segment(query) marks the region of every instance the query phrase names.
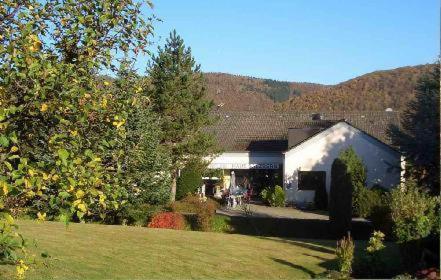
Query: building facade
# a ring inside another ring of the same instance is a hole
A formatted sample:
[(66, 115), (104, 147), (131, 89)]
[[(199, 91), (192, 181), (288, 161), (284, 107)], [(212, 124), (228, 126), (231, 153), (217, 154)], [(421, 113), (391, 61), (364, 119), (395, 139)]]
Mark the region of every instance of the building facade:
[(209, 129), (209, 133), (214, 133), (219, 144), (225, 151), (212, 159), (208, 168), (224, 170), (223, 188), (227, 188), (230, 184), (230, 174), (234, 170), (237, 185), (246, 182), (253, 185), (255, 196), (264, 188), (281, 185), (285, 191), (287, 202), (299, 205), (313, 203), (316, 192), (324, 192), (329, 193), (331, 178), (331, 165), (342, 150), (352, 147), (362, 160), (367, 169), (367, 183), (369, 187), (377, 184), (386, 188), (394, 187), (400, 183), (401, 170), (401, 156), (390, 144), (387, 134), (387, 130), (391, 124), (399, 123), (398, 114), (393, 112), (331, 113), (316, 114), (304, 113), (264, 113), (242, 112), (217, 112), (219, 123)]

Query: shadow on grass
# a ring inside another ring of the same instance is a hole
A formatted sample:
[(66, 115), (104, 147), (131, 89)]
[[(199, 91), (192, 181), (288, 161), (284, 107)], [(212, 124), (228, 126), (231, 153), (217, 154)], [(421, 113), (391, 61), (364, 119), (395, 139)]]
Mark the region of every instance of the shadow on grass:
[[(324, 247), (325, 246), (329, 244), (323, 244), (323, 241), (318, 240), (316, 241), (317, 245), (312, 242), (303, 242), (294, 240), (286, 239), (277, 239), (265, 237), (258, 237), (261, 239), (265, 239), (273, 241), (297, 246), (302, 247), (309, 250), (323, 253), (334, 254), (335, 252), (334, 250)], [(309, 255), (312, 256), (314, 255)]]
[(317, 275), (314, 272), (302, 266), (289, 262), (288, 261), (276, 258), (271, 258), (272, 260), (276, 262), (290, 267), (296, 269), (300, 270), (310, 275), (311, 278), (313, 278)]
[[(283, 237), (318, 239), (335, 239), (330, 230), (329, 221), (317, 219), (292, 219), (268, 217), (257, 217), (229, 216), (229, 225), (231, 229), (231, 233), (235, 233), (249, 235)], [(365, 240), (369, 239), (370, 235), (373, 230), (371, 225), (367, 222), (363, 221), (352, 221), (352, 229), (351, 234), (354, 239)]]

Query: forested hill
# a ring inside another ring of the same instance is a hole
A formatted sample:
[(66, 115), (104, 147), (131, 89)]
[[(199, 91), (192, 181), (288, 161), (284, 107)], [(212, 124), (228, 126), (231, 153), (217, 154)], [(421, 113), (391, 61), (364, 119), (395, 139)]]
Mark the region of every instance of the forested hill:
[(419, 77), (425, 72), (430, 71), (434, 64), (421, 65), (405, 67), (389, 70), (372, 72), (332, 86), (308, 83), (288, 82), (218, 73), (205, 73), (209, 99), (213, 99), (219, 110), (255, 110), (309, 111), (313, 110), (322, 111), (355, 111), (359, 110), (368, 111), (384, 110), (389, 107), (401, 111), (414, 96), (414, 88)]

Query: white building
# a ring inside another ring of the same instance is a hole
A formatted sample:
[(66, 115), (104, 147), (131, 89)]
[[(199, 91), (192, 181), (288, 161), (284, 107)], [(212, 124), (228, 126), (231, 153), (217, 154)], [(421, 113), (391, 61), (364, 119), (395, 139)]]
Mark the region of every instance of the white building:
[(310, 203), (314, 201), (314, 195), (318, 191), (329, 193), (331, 177), (331, 165), (341, 151), (351, 146), (363, 161), (367, 169), (367, 186), (379, 185), (383, 187), (390, 188), (400, 183), (401, 159), (400, 155), (394, 148), (390, 146), (386, 131), (390, 125), (399, 123), (398, 114), (394, 112), (328, 113), (320, 114), (298, 113), (240, 112), (218, 112), (219, 122), (214, 126), (209, 128), (215, 135), (224, 152), (212, 159), (209, 168), (225, 170), (223, 183), (226, 188), (229, 184), (229, 173), (234, 170), (239, 185), (241, 178), (247, 178), (258, 193), (263, 187), (278, 185), (282, 185), (285, 191), (287, 202), (298, 204)]

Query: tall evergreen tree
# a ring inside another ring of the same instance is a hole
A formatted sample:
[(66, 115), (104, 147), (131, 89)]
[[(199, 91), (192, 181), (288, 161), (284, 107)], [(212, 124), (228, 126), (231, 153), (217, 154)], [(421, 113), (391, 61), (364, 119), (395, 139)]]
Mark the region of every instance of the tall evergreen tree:
[(164, 48), (159, 47), (157, 56), (153, 56), (149, 71), (152, 86), (150, 94), (152, 101), (152, 109), (160, 116), (160, 125), (162, 130), (161, 143), (170, 153), (173, 167), (170, 199), (175, 201), (176, 189), (176, 181), (179, 169), (183, 168), (192, 157), (202, 157), (211, 154), (214, 149), (214, 137), (202, 131), (202, 128), (211, 123), (210, 111), (213, 105), (212, 101), (205, 99), (205, 89), (203, 77), (199, 66), (195, 61), (191, 53), (191, 49), (186, 47), (183, 40), (174, 30), (166, 41)]
[(440, 68), (438, 63), (431, 71), (421, 77), (416, 87), (416, 98), (408, 104), (408, 108), (403, 114), (401, 124), (401, 129), (396, 126), (391, 126), (390, 133), (393, 142), (400, 150), (406, 158), (407, 165), (406, 174), (415, 178), (423, 185), (432, 189), (434, 193), (439, 193), (440, 161)]

